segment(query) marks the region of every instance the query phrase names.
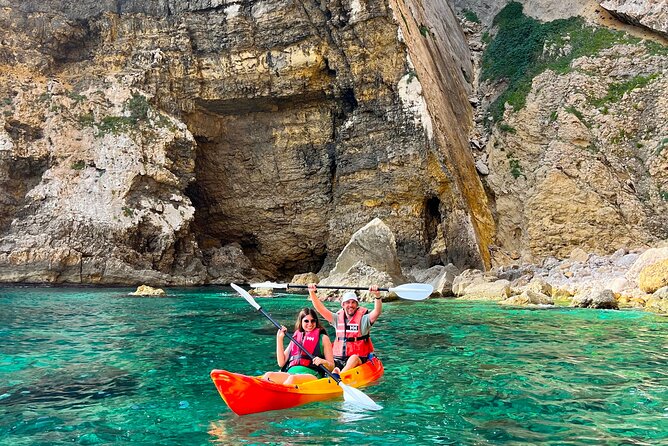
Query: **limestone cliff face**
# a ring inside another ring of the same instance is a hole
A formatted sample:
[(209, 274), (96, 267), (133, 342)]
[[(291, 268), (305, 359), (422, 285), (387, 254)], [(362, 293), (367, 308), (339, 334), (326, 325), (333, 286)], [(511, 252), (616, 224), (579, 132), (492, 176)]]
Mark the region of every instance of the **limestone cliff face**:
[[(318, 2), (304, 0), (100, 1), (0, 1), (0, 206), (0, 281), (189, 284), (249, 279), (261, 276), (288, 277), (295, 273), (330, 268), (351, 234), (377, 216), (395, 232), (399, 256), (404, 266), (426, 266), (434, 260), (479, 267), (489, 263), (488, 248), (495, 226), (468, 149), (470, 56), (455, 16), (444, 1), (333, 0)], [(447, 250), (433, 253), (444, 242)]]
[[(535, 78), (525, 108), (515, 113), (507, 112), (506, 121), (516, 132), (494, 131), (489, 144), (490, 174), (487, 181), (495, 192), (499, 227), (499, 243), (511, 252), (520, 253), (525, 259), (535, 261), (547, 256), (567, 257), (575, 247), (602, 254), (620, 247), (643, 248), (668, 237), (668, 228), (664, 216), (668, 210), (665, 192), (668, 187), (667, 160), (663, 148), (666, 144), (668, 105), (668, 79), (665, 74), (668, 58), (652, 55), (640, 47), (617, 46), (594, 57), (581, 58), (573, 62), (576, 71), (563, 76), (548, 71)], [(604, 98), (611, 84), (633, 78), (650, 80), (646, 86), (635, 88), (619, 98), (598, 106), (594, 98)]]
[[(493, 82), (482, 80), (477, 84), (479, 101), (472, 145), (480, 172), (489, 191), (496, 225), (496, 238), (492, 247), (493, 263), (540, 262), (547, 257), (566, 258), (577, 248), (600, 254), (612, 254), (617, 248), (642, 249), (668, 238), (668, 226), (664, 217), (668, 209), (667, 145), (668, 87), (668, 42), (662, 38), (663, 27), (652, 28), (648, 21), (640, 29), (632, 19), (626, 23), (618, 21), (596, 2), (584, 1), (562, 2), (569, 7), (540, 0), (522, 1), (524, 13), (536, 19), (535, 29), (553, 20), (581, 16), (583, 25), (560, 26), (572, 33), (587, 32), (610, 39), (601, 49), (593, 46), (589, 54), (576, 43), (577, 35), (562, 34), (545, 43), (534, 65), (561, 57), (569, 63), (539, 71), (527, 81), (526, 99), (518, 108), (507, 102), (499, 119), (493, 123), (487, 112), (491, 103), (509, 84), (507, 77)], [(484, 29), (493, 40), (501, 25), (490, 20), (478, 24), (466, 22), (476, 61), (487, 50), (479, 39)], [(460, 11), (481, 11), (481, 18), (490, 10), (500, 11), (508, 2), (459, 1)], [(613, 12), (616, 3), (634, 3), (637, 9), (650, 10), (657, 2), (601, 2)], [(665, 6), (656, 10), (656, 24), (667, 11)], [(626, 34), (611, 34), (608, 29), (621, 30)], [(580, 55), (569, 59), (573, 51)]]

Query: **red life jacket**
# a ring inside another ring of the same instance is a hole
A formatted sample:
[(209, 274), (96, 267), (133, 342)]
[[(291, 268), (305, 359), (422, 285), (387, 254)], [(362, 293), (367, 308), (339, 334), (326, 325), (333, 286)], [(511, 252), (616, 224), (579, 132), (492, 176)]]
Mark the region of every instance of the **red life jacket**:
[[(321, 336), (321, 329), (317, 328), (308, 333), (301, 331), (297, 331), (293, 334), (293, 338), (300, 343), (314, 356), (324, 357), (320, 340)], [(313, 366), (311, 360), (296, 344), (292, 343), (289, 357), (283, 369), (288, 370), (291, 366), (300, 365), (320, 370)]]
[(336, 338), (333, 347), (333, 353), (336, 358), (347, 358), (355, 354), (359, 355), (361, 358), (365, 358), (375, 350), (368, 334), (363, 336), (361, 332), (361, 322), (362, 316), (368, 312), (368, 308), (358, 307), (358, 309), (352, 317), (346, 323), (345, 318), (346, 314), (344, 309), (339, 310), (336, 314)]

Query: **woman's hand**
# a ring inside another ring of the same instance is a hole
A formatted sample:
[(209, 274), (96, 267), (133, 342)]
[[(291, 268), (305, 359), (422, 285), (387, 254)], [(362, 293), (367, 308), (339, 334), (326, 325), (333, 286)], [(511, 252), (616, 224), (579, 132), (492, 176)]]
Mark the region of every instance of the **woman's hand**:
[(309, 292), (311, 291), (315, 292), (317, 288), (317, 287), (315, 283), (310, 283), (309, 285), (308, 283), (308, 288)]
[(332, 366), (328, 361), (322, 358), (318, 357), (314, 357), (314, 359), (312, 361), (314, 365), (318, 366), (322, 366), (328, 369), (329, 370), (331, 370)]
[(277, 332), (277, 340), (281, 341), (284, 339), (287, 329), (285, 326), (281, 326), (281, 330), (280, 328)]

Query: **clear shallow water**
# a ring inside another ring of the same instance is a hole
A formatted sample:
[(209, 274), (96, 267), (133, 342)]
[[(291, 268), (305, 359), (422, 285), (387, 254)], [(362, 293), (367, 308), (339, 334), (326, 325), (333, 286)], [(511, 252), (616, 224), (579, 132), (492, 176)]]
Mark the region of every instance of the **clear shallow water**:
[[(386, 408), (379, 412), (359, 412), (338, 399), (287, 410), (238, 417), (227, 408), (210, 380), (209, 371), (216, 367), (254, 375), (274, 368), (274, 326), (228, 289), (170, 289), (168, 298), (127, 298), (130, 289), (0, 288), (0, 445), (102, 444), (191, 445), (228, 444), (456, 444), (652, 445), (668, 443), (668, 319), (647, 313), (565, 309), (534, 310), (505, 308), (492, 304), (443, 300), (388, 303), (374, 329), (376, 350), (387, 368), (383, 379), (363, 391)], [(278, 320), (290, 326), (298, 309), (308, 303), (304, 296), (286, 296), (280, 299), (257, 299)]]

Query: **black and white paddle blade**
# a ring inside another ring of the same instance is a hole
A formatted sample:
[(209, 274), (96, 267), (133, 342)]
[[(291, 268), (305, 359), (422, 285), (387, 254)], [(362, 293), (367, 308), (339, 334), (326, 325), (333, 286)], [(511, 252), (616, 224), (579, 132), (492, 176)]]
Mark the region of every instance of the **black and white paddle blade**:
[(374, 402), (371, 398), (360, 390), (356, 388), (347, 385), (339, 381), (338, 384), (342, 388), (344, 396), (344, 401), (355, 405), (363, 409), (377, 411), (382, 409), (383, 407)]
[(410, 283), (391, 288), (390, 287), (388, 291), (396, 293), (400, 298), (408, 300), (418, 301), (423, 300), (430, 296), (433, 292), (433, 286), (429, 284), (415, 283)]
[(236, 291), (252, 306), (257, 310), (260, 310), (260, 306), (248, 292), (239, 286), (233, 283), (230, 283), (231, 287)]

